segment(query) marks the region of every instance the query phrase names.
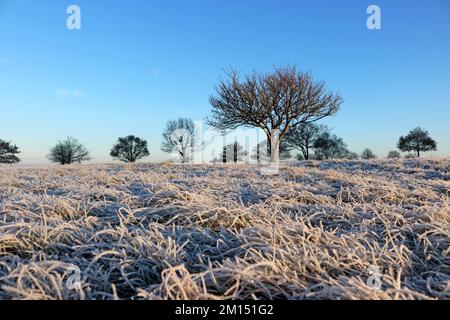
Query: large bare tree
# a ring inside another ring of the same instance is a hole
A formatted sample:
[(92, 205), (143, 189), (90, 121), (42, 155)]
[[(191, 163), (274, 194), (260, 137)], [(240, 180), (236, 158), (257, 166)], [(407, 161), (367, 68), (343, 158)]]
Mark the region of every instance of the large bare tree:
[(216, 94), (210, 97), (210, 102), (213, 107), (212, 116), (207, 119), (208, 124), (220, 130), (235, 129), (240, 126), (258, 127), (264, 131), (271, 145), (271, 162), (278, 162), (280, 144), (289, 129), (293, 128), (303, 123), (310, 123), (335, 114), (338, 110), (343, 101), (342, 96), (327, 91), (324, 81), (316, 82), (309, 73), (298, 72), (296, 67), (285, 67), (275, 68), (274, 72), (266, 74), (256, 72), (246, 76), (242, 79), (236, 71), (229, 72), (227, 80), (222, 80), (215, 88)]

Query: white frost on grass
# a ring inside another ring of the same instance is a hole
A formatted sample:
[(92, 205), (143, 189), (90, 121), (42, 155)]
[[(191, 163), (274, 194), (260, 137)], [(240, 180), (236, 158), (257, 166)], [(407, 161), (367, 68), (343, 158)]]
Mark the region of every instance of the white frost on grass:
[[(0, 299), (445, 299), (450, 299), (450, 219), (449, 214), (450, 160), (380, 160), (368, 162), (356, 161), (296, 162), (282, 165), (279, 175), (265, 176), (253, 165), (137, 165), (133, 166), (103, 165), (38, 168), (0, 168)], [(380, 290), (368, 287), (369, 269), (378, 266), (382, 274)], [(74, 287), (66, 285), (76, 267), (81, 271), (80, 284)]]

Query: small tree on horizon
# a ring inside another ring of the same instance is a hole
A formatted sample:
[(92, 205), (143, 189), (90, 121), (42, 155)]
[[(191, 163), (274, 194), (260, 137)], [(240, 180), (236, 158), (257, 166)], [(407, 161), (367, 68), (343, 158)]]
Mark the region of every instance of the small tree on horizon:
[(321, 134), (327, 130), (326, 126), (321, 125), (317, 125), (313, 123), (305, 123), (299, 125), (296, 127), (289, 130), (286, 135), (286, 140), (287, 144), (293, 148), (298, 149), (302, 154), (304, 160), (310, 160), (310, 150), (314, 148), (315, 141), (319, 138)]
[(328, 127), (324, 127), (324, 131), (316, 139), (313, 146), (314, 148), (314, 160), (335, 159), (343, 159), (354, 160), (359, 158), (358, 154), (349, 150), (346, 143), (343, 140), (343, 139), (334, 134), (333, 135)]
[(8, 142), (0, 139), (0, 164), (14, 164), (20, 162), (20, 157), (19, 159), (16, 155), (20, 153), (19, 148), (15, 145), (11, 144), (11, 142)]
[(172, 120), (167, 123), (166, 127), (163, 132), (163, 140), (161, 146), (161, 150), (165, 152), (170, 153), (176, 152), (179, 156), (182, 163), (186, 163), (190, 161), (193, 155), (196, 136), (195, 135), (195, 125), (193, 120), (185, 118), (180, 118), (176, 120)]
[(358, 153), (347, 150), (342, 154), (342, 158), (350, 160), (356, 160), (360, 158), (358, 157), (360, 157)]
[(89, 151), (85, 147), (85, 146), (76, 139), (71, 137), (69, 137), (62, 141), (58, 141), (55, 146), (50, 149), (50, 153), (47, 158), (52, 162), (61, 164), (62, 165), (69, 165), (75, 163), (80, 163), (83, 161), (87, 161), (91, 159), (89, 155)]
[(429, 135), (428, 131), (422, 130), (419, 126), (409, 132), (408, 135), (400, 137), (397, 147), (404, 152), (409, 152), (414, 151), (417, 155), (417, 157), (420, 157), (420, 152), (435, 151), (437, 150), (437, 145), (436, 141), (432, 139)]
[(296, 67), (287, 67), (275, 68), (274, 72), (266, 74), (255, 72), (242, 79), (236, 71), (232, 71), (228, 76), (228, 81), (221, 81), (215, 89), (215, 95), (210, 97), (210, 103), (213, 108), (211, 118), (207, 119), (208, 124), (220, 130), (235, 129), (240, 126), (255, 127), (260, 128), (264, 131), (272, 149), (270, 153), (271, 162), (278, 162), (280, 145), (289, 129), (293, 128), (303, 123), (313, 122), (337, 113), (343, 101), (342, 97), (327, 90), (324, 82), (316, 82), (310, 74), (298, 72)]
[(147, 141), (133, 135), (128, 136), (124, 137), (119, 137), (116, 143), (111, 150), (110, 155), (114, 160), (118, 160), (124, 162), (133, 163), (141, 159), (150, 155), (147, 145)]
[(400, 158), (401, 156), (399, 152), (394, 150), (392, 152), (391, 150), (388, 154), (387, 158), (390, 159)]
[(366, 160), (376, 159), (378, 157), (368, 148), (366, 148), (366, 150), (365, 148), (361, 154), (361, 159)]
[(225, 163), (236, 163), (244, 160), (248, 153), (244, 150), (243, 146), (236, 141), (235, 142), (223, 147), (222, 156), (222, 162)]
[(348, 152), (347, 147), (342, 138), (340, 138), (334, 134), (327, 130), (320, 135), (316, 140), (314, 144), (315, 154), (315, 159), (318, 160), (338, 158), (342, 157)]

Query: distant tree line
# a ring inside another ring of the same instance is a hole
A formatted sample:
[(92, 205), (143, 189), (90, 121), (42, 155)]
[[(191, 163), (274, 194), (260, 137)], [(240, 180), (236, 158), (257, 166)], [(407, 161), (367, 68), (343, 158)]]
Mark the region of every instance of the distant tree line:
[[(242, 78), (237, 71), (230, 71), (227, 79), (221, 81), (215, 88), (215, 94), (209, 98), (213, 113), (206, 120), (209, 125), (221, 131), (236, 129), (241, 126), (260, 128), (267, 138), (256, 146), (251, 157), (259, 162), (267, 160), (271, 162), (291, 158), (293, 152), (297, 152), (296, 156), (298, 160), (357, 159), (371, 160), (377, 157), (368, 147), (360, 154), (350, 151), (343, 139), (332, 133), (328, 127), (316, 123), (320, 120), (336, 114), (344, 100), (341, 95), (327, 90), (325, 82), (315, 81), (309, 73), (298, 72), (296, 67), (275, 68), (272, 73), (253, 73)], [(197, 137), (194, 122), (186, 117), (168, 122), (162, 134), (163, 140), (161, 146), (162, 151), (178, 155), (181, 163), (187, 163), (192, 160)], [(133, 163), (150, 155), (147, 141), (132, 135), (117, 139), (110, 152), (110, 156), (116, 160)], [(48, 157), (50, 161), (64, 165), (90, 160), (90, 154), (86, 147), (76, 139), (69, 137), (51, 148)], [(397, 145), (399, 151), (408, 152), (407, 157), (415, 156), (420, 157), (422, 152), (437, 150), (437, 142), (430, 137), (428, 132), (420, 128), (416, 128), (400, 138)], [(237, 141), (223, 147), (221, 154), (212, 161), (238, 163), (248, 156), (247, 152)], [(20, 161), (18, 147), (9, 142), (0, 140), (0, 163), (13, 164)], [(400, 158), (400, 153), (396, 150), (388, 152), (388, 158)]]
[[(317, 160), (340, 159), (353, 160), (357, 159), (370, 160), (378, 157), (367, 147), (360, 155), (348, 149), (342, 138), (335, 136), (327, 126), (309, 123), (298, 126), (287, 133), (286, 138), (280, 145), (280, 159), (290, 159), (293, 152), (297, 151), (296, 160)], [(180, 119), (169, 122), (163, 134), (162, 150), (166, 152), (175, 152), (179, 155), (181, 163), (188, 163), (192, 157), (195, 139), (193, 121), (188, 119)], [(52, 162), (66, 165), (91, 160), (90, 154), (86, 147), (76, 139), (70, 137), (58, 142), (50, 149), (48, 159)], [(110, 156), (114, 159), (124, 162), (133, 163), (150, 155), (147, 141), (132, 135), (119, 138), (110, 151)], [(422, 152), (437, 150), (437, 144), (429, 135), (427, 131), (417, 128), (411, 131), (408, 135), (400, 137), (398, 144), (398, 149), (403, 152), (415, 152), (406, 154), (406, 158), (420, 157)], [(236, 141), (223, 147), (219, 157), (213, 158), (212, 163), (236, 163), (244, 161), (248, 154), (242, 145)], [(0, 139), (0, 164), (14, 164), (21, 161), (17, 156), (20, 152), (18, 146)], [(250, 157), (258, 162), (269, 162), (271, 158), (271, 150), (269, 141), (264, 141), (257, 144)], [(401, 158), (400, 151), (393, 150), (388, 153), (387, 158)], [(169, 134), (170, 130), (175, 129), (175, 134)], [(181, 131), (184, 127), (187, 131)]]

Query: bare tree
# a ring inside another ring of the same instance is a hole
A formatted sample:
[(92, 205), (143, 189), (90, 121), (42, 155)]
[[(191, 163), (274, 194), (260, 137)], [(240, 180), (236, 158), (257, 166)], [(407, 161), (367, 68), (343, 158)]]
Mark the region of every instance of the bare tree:
[(301, 151), (304, 160), (309, 160), (310, 156), (310, 151), (314, 146), (315, 141), (319, 138), (321, 134), (327, 130), (326, 126), (321, 125), (317, 125), (313, 123), (303, 123), (289, 130), (288, 131), (286, 137), (287, 144), (292, 147)]
[(91, 159), (89, 155), (89, 151), (77, 140), (69, 136), (66, 140), (57, 142), (57, 143), (50, 151), (48, 157), (50, 161), (64, 165), (76, 163), (80, 163), (83, 161), (87, 161)]
[(428, 131), (423, 130), (419, 127), (409, 132), (407, 136), (400, 137), (398, 144), (399, 149), (404, 152), (408, 151), (412, 151), (416, 152), (418, 158), (420, 156), (420, 152), (433, 151), (437, 151), (437, 145), (436, 141), (432, 139), (429, 135)]
[(328, 116), (335, 115), (343, 101), (341, 96), (327, 91), (324, 82), (315, 82), (310, 74), (298, 72), (296, 67), (287, 67), (275, 68), (274, 72), (269, 74), (262, 74), (254, 73), (246, 77), (241, 81), (239, 74), (235, 71), (230, 72), (228, 81), (223, 81), (215, 88), (216, 94), (209, 99), (213, 108), (211, 118), (207, 118), (208, 124), (220, 130), (235, 129), (240, 126), (258, 127), (264, 131), (271, 146), (271, 162), (277, 162), (279, 158), (279, 147), (288, 130), (302, 124), (316, 121)]
[(17, 146), (12, 144), (9, 142), (0, 139), (0, 164), (12, 164), (20, 162), (20, 160), (16, 155), (20, 153), (20, 152)]
[(114, 158), (112, 159), (117, 159), (124, 162), (133, 163), (145, 157), (150, 155), (147, 145), (147, 141), (133, 135), (128, 136), (119, 138), (117, 142), (111, 150), (110, 155)]
[(165, 129), (162, 134), (163, 138), (163, 141), (161, 145), (161, 150), (169, 153), (176, 152), (180, 157), (181, 163), (186, 163), (191, 160), (193, 155), (196, 138), (195, 125), (193, 120), (185, 118), (180, 118), (176, 120), (172, 120), (168, 122)]

